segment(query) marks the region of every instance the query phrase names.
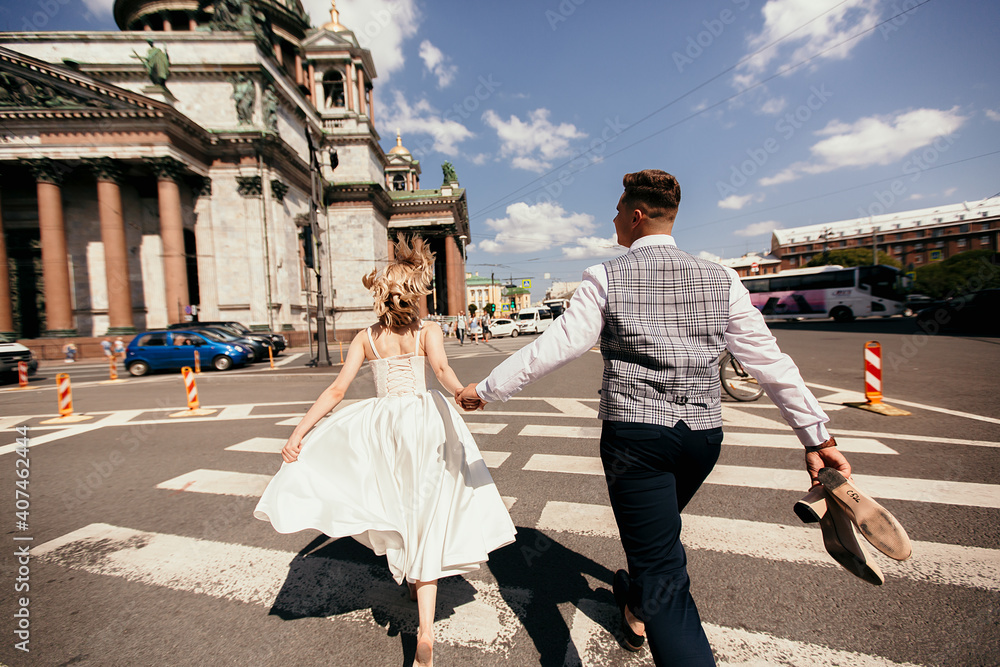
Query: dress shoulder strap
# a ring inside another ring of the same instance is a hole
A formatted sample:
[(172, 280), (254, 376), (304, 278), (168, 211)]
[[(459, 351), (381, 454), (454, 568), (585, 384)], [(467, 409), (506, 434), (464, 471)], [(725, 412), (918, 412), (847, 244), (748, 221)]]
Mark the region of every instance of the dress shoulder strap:
[(376, 348), (372, 336), (371, 331), (371, 327), (367, 327), (366, 331), (369, 343), (376, 358), (381, 359), (381, 357)]

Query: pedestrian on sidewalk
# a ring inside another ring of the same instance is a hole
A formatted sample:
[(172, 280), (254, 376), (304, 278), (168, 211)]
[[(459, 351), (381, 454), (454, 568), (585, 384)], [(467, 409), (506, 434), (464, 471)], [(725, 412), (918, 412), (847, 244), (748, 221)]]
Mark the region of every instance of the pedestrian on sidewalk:
[(74, 363), (76, 359), (78, 351), (76, 346), (71, 340), (63, 347), (63, 351), (65, 356), (65, 363)]
[(460, 313), (457, 318), (456, 324), (457, 328), (457, 336), (459, 340), (460, 344), (464, 346), (464, 341), (466, 329), (466, 322), (464, 313)]
[(106, 357), (110, 359), (112, 355), (112, 343), (109, 338), (105, 337), (101, 342), (101, 347), (103, 352)]
[(470, 337), (478, 346), (481, 325), (479, 317), (473, 317), (470, 323), (469, 332)]
[(479, 385), (469, 385), (458, 398), (464, 409), (482, 409), (487, 402), (502, 400), (600, 343), (604, 366), (598, 418), (603, 420), (600, 450), (610, 498), (629, 569), (616, 572), (612, 589), (620, 610), (623, 647), (638, 651), (648, 636), (655, 665), (707, 666), (716, 664), (690, 591), (684, 550), (680, 540), (680, 514), (715, 465), (723, 442), (718, 357), (727, 346), (764, 388), (805, 447), (805, 464), (810, 479), (817, 484), (819, 469), (831, 466), (849, 478), (852, 469), (824, 425), (829, 419), (805, 385), (793, 361), (781, 352), (735, 271), (679, 250), (671, 234), (680, 199), (680, 189), (673, 175), (656, 169), (626, 175), (614, 222), (618, 242), (630, 249), (624, 255), (587, 269), (568, 309), (539, 338), (502, 362)]
[[(429, 293), (435, 259), (421, 238), (414, 238), (412, 248), (404, 236), (396, 245), (391, 264), (364, 277), (363, 284), (372, 292), (378, 323), (359, 333), (351, 344), (342, 371), (305, 414), (282, 449), (283, 465), (268, 485), (254, 511), (255, 518), (269, 521), (281, 534), (314, 528), (333, 538), (352, 537), (386, 558), (394, 580), (408, 583), (410, 598), (416, 601), (419, 621), (415, 665), (432, 665), (434, 621), (438, 578), (476, 571), (492, 551), (513, 542), (516, 530), (471, 434), (458, 412), (440, 392), (426, 388), (424, 369), (428, 364), (443, 387), (455, 398), (463, 387), (448, 362), (440, 324), (420, 321), (417, 301)], [(354, 404), (319, 422), (341, 402), (365, 359), (372, 368), (377, 396)]]
[(116, 359), (123, 359), (125, 355), (126, 350), (126, 346), (124, 342), (122, 337), (117, 337), (113, 344), (113, 354)]

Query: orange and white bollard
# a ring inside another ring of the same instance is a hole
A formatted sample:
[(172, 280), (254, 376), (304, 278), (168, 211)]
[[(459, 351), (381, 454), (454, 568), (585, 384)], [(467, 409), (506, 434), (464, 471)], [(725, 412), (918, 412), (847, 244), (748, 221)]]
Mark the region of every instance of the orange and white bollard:
[(868, 403), (882, 403), (882, 358), (881, 345), (876, 341), (870, 341), (865, 343), (864, 353), (865, 375), (865, 396)]
[(195, 410), (200, 407), (196, 383), (192, 370), (189, 366), (182, 368), (182, 375), (185, 385), (188, 409)]
[(74, 414), (73, 409), (72, 390), (70, 376), (65, 373), (60, 373), (56, 375), (57, 389), (57, 394), (59, 417), (40, 422), (44, 424), (74, 422), (87, 420), (92, 418), (91, 416)]
[(18, 378), (19, 388), (24, 389), (28, 388), (28, 366), (27, 362), (20, 361), (17, 365), (18, 373)]
[(274, 361), (273, 356), (273, 346), (268, 346), (268, 352), (270, 365), (270, 369), (273, 370), (275, 369)]
[(181, 369), (183, 381), (185, 385), (186, 397), (188, 408), (187, 410), (171, 414), (170, 417), (196, 416), (212, 414), (216, 411), (213, 409), (201, 409), (193, 370), (189, 367), (184, 367)]
[(880, 343), (876, 341), (867, 341), (864, 347), (864, 366), (865, 402), (844, 402), (845, 405), (858, 408), (887, 416), (904, 416), (912, 414), (883, 402), (882, 383), (882, 349)]
[(114, 381), (118, 380), (117, 367), (117, 357), (113, 354), (110, 359), (109, 370), (109, 380)]
[(338, 342), (340, 353), (340, 363), (343, 364), (344, 362), (343, 347), (343, 343), (342, 341)]
[(201, 372), (200, 355), (198, 350), (194, 350), (194, 365), (195, 373), (200, 374)]

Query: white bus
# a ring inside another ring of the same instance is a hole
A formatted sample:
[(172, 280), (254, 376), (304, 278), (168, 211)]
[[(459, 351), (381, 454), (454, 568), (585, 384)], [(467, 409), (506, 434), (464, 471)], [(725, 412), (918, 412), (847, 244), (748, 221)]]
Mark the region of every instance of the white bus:
[(838, 322), (850, 322), (856, 317), (877, 316), (886, 317), (905, 313), (905, 294), (902, 289), (902, 272), (892, 267), (882, 265), (845, 268), (837, 264), (817, 267), (789, 270), (765, 276), (741, 278), (750, 293), (752, 304), (768, 319), (807, 319), (831, 317)]

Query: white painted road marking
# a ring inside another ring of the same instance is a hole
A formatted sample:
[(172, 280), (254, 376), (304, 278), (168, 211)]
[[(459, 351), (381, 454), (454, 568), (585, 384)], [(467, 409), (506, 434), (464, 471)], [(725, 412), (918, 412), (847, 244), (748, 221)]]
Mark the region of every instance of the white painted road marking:
[(255, 437), (233, 445), (226, 447), (226, 451), (234, 451), (264, 453), (274, 454), (280, 453), (284, 445), (287, 440), (280, 438)]
[[(794, 434), (778, 434), (740, 433), (726, 432), (723, 445), (792, 449), (803, 450), (803, 445)], [(599, 440), (601, 433), (601, 427), (547, 425), (525, 425), (518, 435), (525, 436), (555, 438), (573, 438)], [(897, 454), (897, 452), (872, 438), (838, 437), (837, 443), (841, 451), (858, 453)]]
[[(32, 556), (69, 568), (175, 590), (268, 607), (277, 606), (292, 614), (315, 615), (318, 600), (331, 618), (344, 618), (373, 625), (392, 625), (407, 633), (417, 632), (417, 610), (383, 568), (315, 556), (296, 558), (296, 553), (145, 531), (94, 523), (32, 549)], [(434, 623), (436, 640), (493, 653), (508, 654), (520, 624), (518, 619), (531, 599), (530, 591), (512, 587), (501, 594), (496, 584), (459, 577), (449, 577), (439, 581), (439, 609), (455, 609), (450, 616)]]
[(509, 424), (503, 423), (482, 423), (468, 422), (467, 420), (466, 424), (472, 434), (486, 434), (495, 435), (501, 432)]
[[(935, 480), (931, 479), (902, 478), (866, 475), (853, 475), (852, 480), (865, 492), (878, 498), (1000, 509), (1000, 485)], [(710, 484), (804, 492), (809, 488), (805, 470), (793, 470), (717, 465), (704, 483)], [(600, 457), (534, 454), (523, 468), (528, 471), (604, 475)]]
[[(894, 396), (890, 397), (886, 396), (884, 399), (886, 403), (893, 404), (897, 404), (909, 407), (951, 415), (996, 424), (1000, 424), (1000, 418), (991, 417), (953, 410), (904, 400)], [(847, 395), (852, 395), (849, 391), (823, 385), (807, 382), (806, 387), (828, 390), (834, 392), (841, 392)], [(850, 402), (865, 402), (865, 398), (863, 393), (853, 393), (857, 398)]]
[[(839, 568), (824, 548), (819, 525), (805, 527), (684, 514), (682, 518), (682, 541), (686, 548), (740, 555), (770, 560)], [(915, 542), (911, 559), (900, 562), (879, 556), (878, 561), (885, 574), (922, 582), (1000, 591), (1000, 550), (930, 542)], [(548, 501), (537, 524), (537, 529), (596, 536), (618, 538), (618, 532), (612, 509), (608, 506), (554, 501)]]

